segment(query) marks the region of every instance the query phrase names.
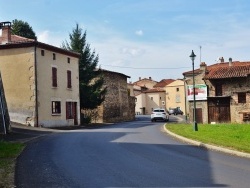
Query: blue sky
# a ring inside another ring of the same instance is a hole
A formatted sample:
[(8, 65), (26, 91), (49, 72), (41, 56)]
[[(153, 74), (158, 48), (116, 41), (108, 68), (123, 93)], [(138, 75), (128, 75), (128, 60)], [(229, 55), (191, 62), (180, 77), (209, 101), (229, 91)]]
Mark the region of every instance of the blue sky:
[(17, 0), (0, 0), (0, 21), (11, 21), (14, 19), (22, 20), (28, 22), (35, 32), (39, 41), (60, 47), (63, 41), (68, 39), (69, 34), (78, 22), (82, 29), (87, 31), (87, 42), (91, 45), (91, 49), (95, 50), (99, 55), (99, 65), (104, 69), (119, 72), (127, 75), (131, 77), (128, 81), (137, 81), (139, 77), (144, 78), (152, 77), (153, 80), (159, 81), (162, 79), (174, 78), (172, 79), (183, 78), (182, 72), (192, 70), (192, 63), (189, 57), (193, 49), (197, 56), (195, 63), (195, 67), (199, 67), (200, 61), (205, 62), (209, 65), (216, 63), (219, 57), (224, 57), (226, 62), (230, 56), (233, 60), (244, 61), (250, 61), (250, 0), (76, 0), (72, 1), (60, 0), (27, 0), (23, 1)]

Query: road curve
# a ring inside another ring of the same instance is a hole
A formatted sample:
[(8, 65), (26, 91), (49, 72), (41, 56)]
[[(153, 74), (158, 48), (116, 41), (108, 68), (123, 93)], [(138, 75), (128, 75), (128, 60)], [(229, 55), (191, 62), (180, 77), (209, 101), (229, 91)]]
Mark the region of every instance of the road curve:
[(116, 124), (96, 129), (85, 129), (65, 132), (61, 133), (51, 134), (30, 142), (24, 151), (17, 160), (16, 173), (16, 186), (19, 187), (249, 187), (250, 183), (250, 160), (224, 154), (185, 144), (176, 140), (169, 136), (163, 131), (162, 122), (152, 122), (147, 118), (140, 117), (136, 121)]

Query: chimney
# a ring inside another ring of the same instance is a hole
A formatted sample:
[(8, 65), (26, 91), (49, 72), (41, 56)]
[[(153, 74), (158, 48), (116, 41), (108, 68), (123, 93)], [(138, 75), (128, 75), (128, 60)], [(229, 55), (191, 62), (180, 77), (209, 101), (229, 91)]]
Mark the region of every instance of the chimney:
[(230, 56), (229, 61), (229, 66), (232, 66), (232, 58)]
[(224, 58), (222, 57), (219, 58), (220, 62), (220, 63), (224, 63)]
[(0, 22), (0, 29), (2, 29), (2, 44), (5, 44), (11, 42), (11, 22)]
[(201, 62), (200, 65), (200, 71), (201, 69), (204, 73), (206, 70), (207, 66), (205, 62)]

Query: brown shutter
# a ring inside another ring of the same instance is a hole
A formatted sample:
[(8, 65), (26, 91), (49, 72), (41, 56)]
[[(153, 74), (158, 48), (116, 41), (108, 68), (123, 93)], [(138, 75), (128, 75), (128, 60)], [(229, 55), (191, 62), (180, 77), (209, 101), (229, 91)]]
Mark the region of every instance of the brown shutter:
[(68, 70), (67, 73), (67, 88), (72, 88), (71, 79), (71, 71)]
[(53, 87), (57, 87), (57, 68), (53, 67), (52, 68), (52, 85)]

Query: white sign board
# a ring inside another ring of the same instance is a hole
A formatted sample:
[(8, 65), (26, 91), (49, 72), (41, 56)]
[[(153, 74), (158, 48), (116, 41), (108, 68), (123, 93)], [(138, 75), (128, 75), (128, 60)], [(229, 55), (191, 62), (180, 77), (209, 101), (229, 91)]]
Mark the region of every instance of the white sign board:
[(195, 100), (207, 100), (207, 86), (204, 84), (196, 84), (195, 86), (195, 90), (193, 89), (193, 85), (188, 85), (187, 88), (187, 99), (188, 101), (192, 101), (194, 97), (194, 90), (195, 92)]

